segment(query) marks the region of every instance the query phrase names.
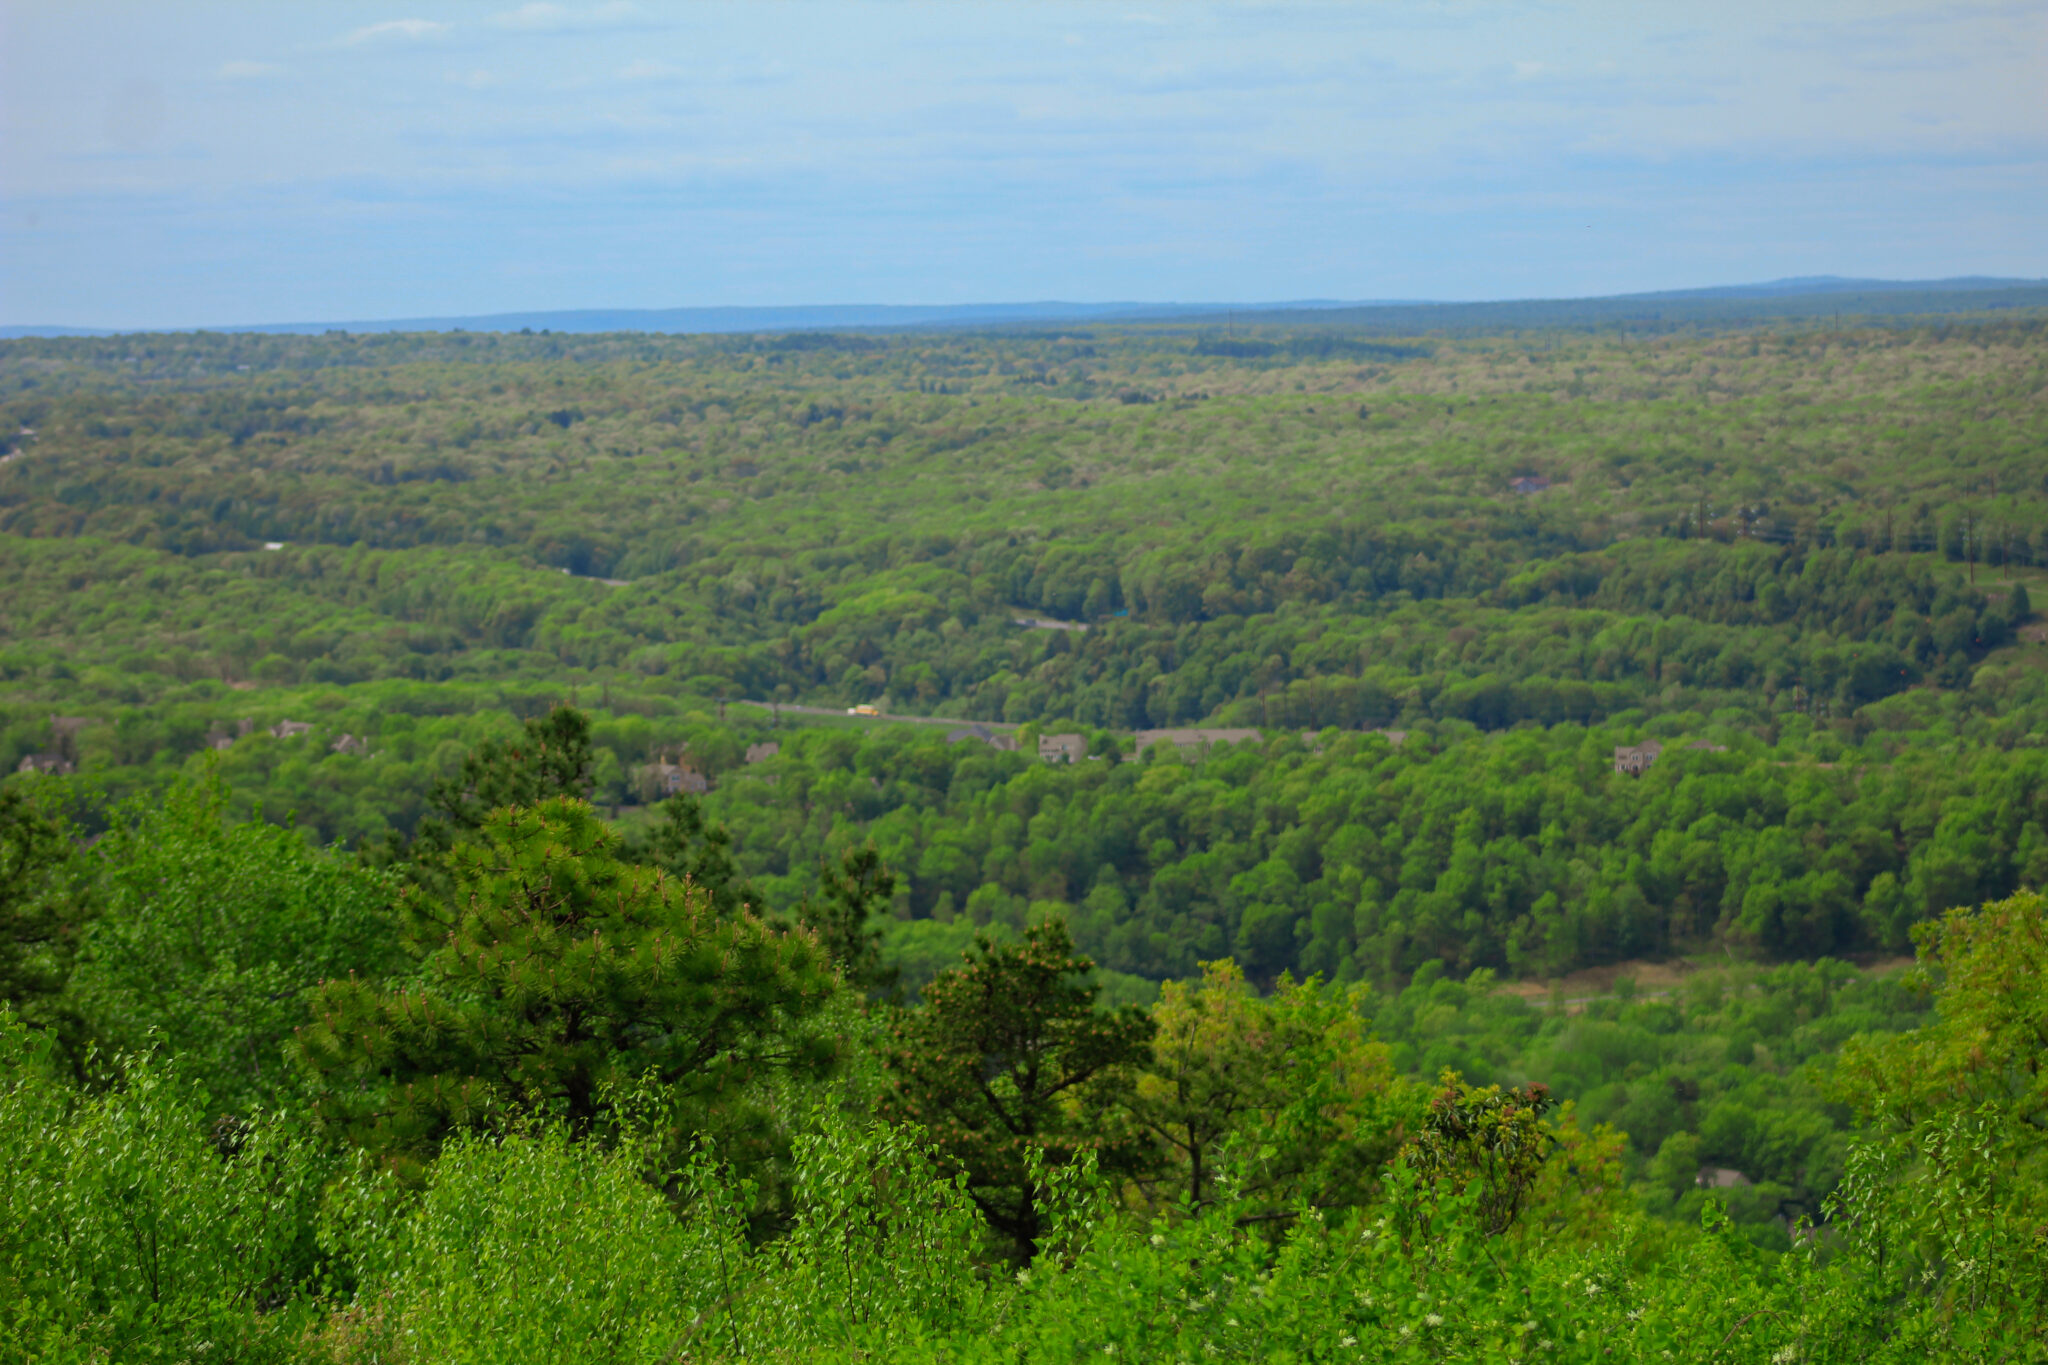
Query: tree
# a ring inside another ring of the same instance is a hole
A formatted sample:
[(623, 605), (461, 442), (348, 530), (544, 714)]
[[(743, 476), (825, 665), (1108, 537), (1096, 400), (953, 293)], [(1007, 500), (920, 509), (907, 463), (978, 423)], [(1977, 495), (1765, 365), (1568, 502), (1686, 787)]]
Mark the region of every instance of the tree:
[(24, 1022), (41, 1027), (58, 1027), (66, 1036), (75, 1032), (75, 1020), (60, 1002), (70, 976), (86, 914), (86, 904), (76, 893), (65, 873), (73, 861), (73, 846), (63, 822), (18, 787), (0, 788), (0, 1004), (10, 1005)]
[(596, 1130), (608, 1112), (608, 1086), (644, 1082), (682, 1114), (703, 1115), (770, 1072), (822, 1075), (834, 1062), (832, 1044), (802, 1029), (837, 987), (825, 955), (809, 933), (778, 930), (749, 915), (721, 916), (704, 891), (616, 857), (616, 839), (585, 802), (557, 796), (532, 807), (498, 810), (448, 855), (450, 891), (408, 886), (402, 899), (405, 949), (418, 961), (415, 974), (388, 987), (356, 979), (328, 982), (315, 1000), (315, 1021), (299, 1032), (300, 1055), (319, 1079), (321, 1116), (361, 1145), (408, 1161), (430, 1155), (454, 1129), (501, 1124), (514, 1109), (530, 1109), (558, 1118), (579, 1135)]
[(1420, 1131), (1406, 1153), (1423, 1181), (1437, 1190), (1451, 1194), (1468, 1193), (1475, 1199), (1475, 1212), (1484, 1231), (1493, 1237), (1507, 1233), (1523, 1209), (1561, 1138), (1542, 1118), (1557, 1104), (1541, 1082), (1505, 1090), (1497, 1084), (1481, 1088), (1465, 1084), (1456, 1072), (1445, 1070), (1427, 1108)]
[(664, 802), (664, 818), (642, 850), (628, 851), (629, 860), (649, 862), (675, 878), (685, 879), (708, 895), (718, 914), (730, 916), (761, 908), (764, 902), (758, 890), (741, 875), (731, 856), (732, 835), (723, 824), (706, 820), (701, 802), (693, 793), (679, 792)]
[(2048, 897), (2026, 891), (1977, 909), (1958, 909), (1913, 930), (1920, 952), (1918, 984), (1934, 989), (1937, 1017), (1926, 1026), (1896, 1035), (1858, 1037), (1845, 1045), (1834, 1078), (1835, 1093), (1866, 1116), (1865, 1136), (1853, 1146), (1832, 1213), (1857, 1248), (1888, 1273), (1887, 1292), (1933, 1303), (1942, 1313), (1977, 1312), (1985, 1323), (2006, 1322), (2018, 1340), (2048, 1328)]
[(429, 798), (430, 814), (423, 820), (407, 855), (416, 866), (428, 867), (465, 834), (479, 829), (493, 811), (515, 806), (530, 806), (554, 796), (589, 796), (593, 764), (589, 717), (573, 706), (559, 703), (544, 716), (526, 719), (520, 736), (510, 741), (486, 741), (466, 757), (458, 778), (437, 780)]
[(274, 1114), (232, 1124), (232, 1142), (182, 1076), (178, 1060), (158, 1055), (102, 1058), (110, 1085), (77, 1088), (54, 1062), (52, 1040), (0, 1007), (0, 1304), (0, 1358), (11, 1360), (194, 1360), (283, 1361), (297, 1358), (304, 1316), (287, 1306), (316, 1273), (315, 1224), (332, 1167), (298, 1126)]
[(313, 848), (297, 829), (256, 821), (230, 822), (226, 784), (211, 775), (118, 808), (109, 834), (88, 856), (97, 874), (94, 894), (102, 911), (86, 931), (72, 985), (74, 1001), (97, 1036), (118, 1050), (140, 1053), (159, 1045), (178, 1058), (182, 1075), (203, 1087), (218, 1111), (246, 1117), (257, 1108), (279, 1108), (297, 1097), (302, 1078), (287, 1057), (286, 1047), (305, 1016), (307, 993), (328, 978), (356, 972), (377, 976), (393, 964), (393, 878), (345, 857)]
[(1314, 982), (1298, 983), (1284, 976), (1271, 996), (1260, 997), (1232, 960), (1205, 963), (1199, 982), (1166, 982), (1152, 1016), (1157, 1029), (1144, 1068), (1122, 1103), (1158, 1148), (1157, 1187), (1165, 1199), (1193, 1208), (1210, 1202), (1226, 1166), (1236, 1177), (1236, 1197), (1275, 1214), (1295, 1197), (1323, 1207), (1363, 1202), (1382, 1164), (1400, 1147), (1411, 1087), (1395, 1079), (1387, 1047), (1370, 1039), (1354, 1000)]
[(872, 845), (845, 851), (836, 870), (828, 864), (821, 865), (821, 888), (816, 898), (807, 897), (799, 911), (800, 921), (815, 934), (848, 984), (868, 993), (887, 990), (895, 983), (896, 971), (882, 968), (880, 954), (881, 930), (871, 925), (890, 907), (897, 881)]
[(1028, 928), (1018, 944), (998, 944), (979, 934), (960, 966), (941, 974), (923, 990), (924, 1005), (898, 1016), (884, 1060), (893, 1084), (883, 1103), (885, 1116), (922, 1125), (949, 1168), (966, 1174), (966, 1190), (994, 1229), (1010, 1241), (1019, 1260), (1033, 1256), (1044, 1227), (1034, 1167), (1038, 1161), (1062, 1165), (1085, 1147), (1096, 1148), (1105, 1171), (1133, 1170), (1142, 1150), (1131, 1138), (1091, 1125), (1087, 1112), (1112, 1110), (1115, 1097), (1129, 1087), (1133, 1067), (1143, 1061), (1154, 1025), (1135, 1008), (1103, 1013), (1094, 1006), (1097, 989), (1087, 981), (1094, 963), (1077, 955), (1063, 920), (1051, 919)]
[(1912, 1124), (1944, 1110), (1994, 1105), (2048, 1134), (2048, 899), (2033, 891), (1974, 909), (1955, 909), (1912, 930), (1921, 955), (1915, 984), (1934, 991), (1938, 1020), (1925, 1027), (1891, 1037), (1857, 1038), (1844, 1048), (1841, 1076), (1855, 1083), (1842, 1093), (1866, 1113)]

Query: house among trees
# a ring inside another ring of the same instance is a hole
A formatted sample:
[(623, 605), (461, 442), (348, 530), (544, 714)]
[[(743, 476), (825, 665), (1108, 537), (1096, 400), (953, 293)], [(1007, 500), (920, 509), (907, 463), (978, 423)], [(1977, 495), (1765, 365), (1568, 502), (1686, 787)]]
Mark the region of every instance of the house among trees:
[(270, 734), (279, 739), (295, 738), (310, 733), (314, 727), (309, 723), (299, 722), (286, 719), (271, 727)]
[(331, 751), (338, 754), (367, 755), (368, 745), (366, 738), (356, 737), (345, 731), (330, 747)]
[(1073, 732), (1041, 736), (1038, 743), (1038, 756), (1042, 761), (1056, 763), (1071, 763), (1083, 761), (1087, 756), (1088, 743), (1085, 736)]
[(710, 780), (700, 772), (677, 763), (659, 761), (642, 769), (643, 781), (660, 797), (672, 796), (678, 793), (701, 795), (708, 793), (711, 788)]
[[(52, 714), (49, 719), (54, 742), (50, 752), (29, 756), (35, 759), (55, 759), (63, 763), (62, 773), (74, 771), (78, 758), (76, 736), (94, 722), (91, 717), (69, 717)], [(59, 770), (40, 765), (34, 771), (54, 772)], [(25, 761), (20, 771), (31, 771)]]
[(995, 731), (983, 724), (972, 724), (948, 732), (946, 739), (949, 744), (970, 741), (980, 741), (1001, 752), (1013, 752), (1018, 748), (1015, 736)]
[(256, 723), (252, 718), (243, 717), (236, 722), (234, 734), (230, 735), (224, 726), (216, 725), (209, 729), (205, 742), (207, 748), (218, 751), (225, 751), (231, 748), (236, 739), (249, 736), (256, 729)]
[(1613, 764), (1615, 773), (1638, 776), (1650, 768), (1661, 754), (1663, 747), (1660, 742), (1653, 739), (1634, 746), (1616, 746), (1613, 751)]
[(744, 761), (750, 765), (759, 763), (775, 757), (780, 751), (780, 743), (773, 740), (749, 745), (745, 752)]
[(27, 755), (19, 763), (17, 771), (21, 773), (35, 773), (51, 775), (68, 775), (74, 771), (74, 763), (61, 753), (47, 752)]
[(1550, 481), (1547, 477), (1538, 475), (1516, 477), (1509, 485), (1513, 492), (1523, 495), (1529, 495), (1546, 490), (1550, 485)]

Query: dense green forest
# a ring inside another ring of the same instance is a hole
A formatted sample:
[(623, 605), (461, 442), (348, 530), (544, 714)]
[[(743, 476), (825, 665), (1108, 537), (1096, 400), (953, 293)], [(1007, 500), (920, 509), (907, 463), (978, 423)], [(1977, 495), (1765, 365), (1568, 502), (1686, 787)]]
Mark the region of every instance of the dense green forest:
[[(0, 552), (13, 593), (0, 607), (0, 767), (49, 754), (116, 799), (217, 761), (241, 803), (349, 847), (408, 838), (465, 751), (568, 699), (595, 717), (592, 799), (632, 829), (649, 819), (648, 764), (685, 754), (757, 895), (787, 913), (816, 885), (820, 860), (873, 841), (897, 877), (888, 953), (926, 976), (980, 925), (1020, 927), (1036, 906), (1065, 905), (1082, 946), (1113, 972), (1154, 983), (1230, 954), (1252, 971), (1392, 983), (1429, 961), (1524, 976), (1709, 947), (1769, 958), (1903, 951), (1913, 921), (2040, 881), (2048, 849), (2038, 750), (2045, 651), (2031, 616), (2048, 550), (2042, 322), (2007, 318), (1635, 337), (1593, 330), (1380, 341), (1348, 333), (1120, 331), (870, 336), (193, 335), (7, 342), (0, 371)], [(863, 735), (773, 709), (780, 701), (1081, 731), (1096, 753), (1134, 757), (1136, 732), (1199, 725), (1261, 729), (1264, 743), (1062, 770), (878, 722)], [(1609, 774), (1606, 754), (1651, 738), (1668, 752), (1643, 776)]]
[(1756, 330), (1401, 336), (1250, 328), (716, 338), (615, 335), (141, 336), (0, 343), (0, 1053), (0, 1344), (30, 1360), (1292, 1359), (2048, 1359), (2042, 971), (2048, 867), (2048, 573), (2048, 330), (2017, 314)]
[(86, 848), (56, 810), (10, 789), (0, 803), (7, 876), (0, 883), (0, 1244), (1, 1342), (19, 1360), (610, 1361), (781, 1359), (1343, 1359), (2036, 1360), (2048, 1357), (2048, 1160), (2040, 1060), (2048, 1026), (2048, 903), (2031, 892), (1922, 925), (1920, 969), (1900, 977), (1839, 962), (1697, 969), (1665, 991), (1621, 979), (1601, 998), (1530, 1000), (1430, 963), (1397, 988), (1280, 979), (1263, 992), (1226, 958), (1164, 988), (1152, 1007), (1111, 1007), (1057, 915), (979, 939), (904, 1005), (872, 950), (890, 889), (853, 859), (792, 922), (720, 903), (736, 872), (700, 820), (634, 850), (571, 794), (590, 751), (566, 710), (470, 755), (404, 860), (380, 867), (263, 822), (229, 820), (217, 780), (109, 811), (110, 834)]

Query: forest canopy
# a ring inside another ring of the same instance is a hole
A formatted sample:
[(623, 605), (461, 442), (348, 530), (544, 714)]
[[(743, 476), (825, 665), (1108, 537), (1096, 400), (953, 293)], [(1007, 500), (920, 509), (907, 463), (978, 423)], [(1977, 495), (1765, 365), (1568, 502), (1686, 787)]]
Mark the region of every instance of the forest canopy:
[[(2045, 650), (2032, 608), (2048, 558), (2041, 323), (2016, 316), (1744, 331), (1555, 331), (1328, 344), (1271, 328), (1221, 340), (1186, 328), (852, 336), (189, 335), (6, 342), (0, 374), (0, 561), (15, 589), (0, 614), (0, 767), (70, 768), (116, 798), (216, 764), (239, 800), (326, 843), (389, 848), (428, 828), (465, 755), (568, 700), (592, 718), (588, 796), (632, 841), (661, 823), (659, 786), (687, 769), (749, 895), (792, 915), (846, 852), (874, 843), (893, 877), (884, 953), (916, 979), (989, 926), (1013, 931), (1058, 905), (1083, 949), (1120, 977), (1158, 983), (1228, 955), (1263, 983), (1281, 972), (1393, 983), (1430, 961), (1525, 976), (1710, 947), (1768, 959), (1903, 951), (1918, 919), (2041, 882), (2048, 853), (2039, 759)], [(1092, 763), (1057, 767), (945, 735), (974, 722), (988, 738), (1075, 733)], [(1142, 735), (1207, 726), (1239, 735), (1135, 766)], [(955, 723), (914, 727), (803, 714), (852, 706)], [(1611, 773), (1610, 753), (1661, 744), (1648, 772)]]
[(2048, 852), (2048, 642), (2033, 602), (2048, 587), (2043, 320), (2018, 312), (1937, 320), (1405, 335), (1174, 326), (851, 336), (173, 335), (4, 341), (0, 346), (0, 1210), (0, 1349), (24, 1360), (734, 1360), (2048, 1360), (2041, 981)]

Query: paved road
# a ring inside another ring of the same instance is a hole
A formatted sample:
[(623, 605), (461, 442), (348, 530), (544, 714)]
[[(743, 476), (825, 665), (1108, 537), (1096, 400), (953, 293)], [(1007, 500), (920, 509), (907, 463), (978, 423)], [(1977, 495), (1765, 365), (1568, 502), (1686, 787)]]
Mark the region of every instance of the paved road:
[[(845, 708), (821, 707), (782, 702), (779, 706), (780, 711), (798, 714), (830, 716), (880, 722), (912, 723), (947, 726), (961, 728), (979, 725), (992, 731), (1010, 731), (1019, 728), (1013, 724), (952, 718), (890, 714), (885, 713), (871, 716), (850, 716)], [(767, 701), (743, 699), (732, 704), (754, 706), (773, 711), (779, 704)]]

